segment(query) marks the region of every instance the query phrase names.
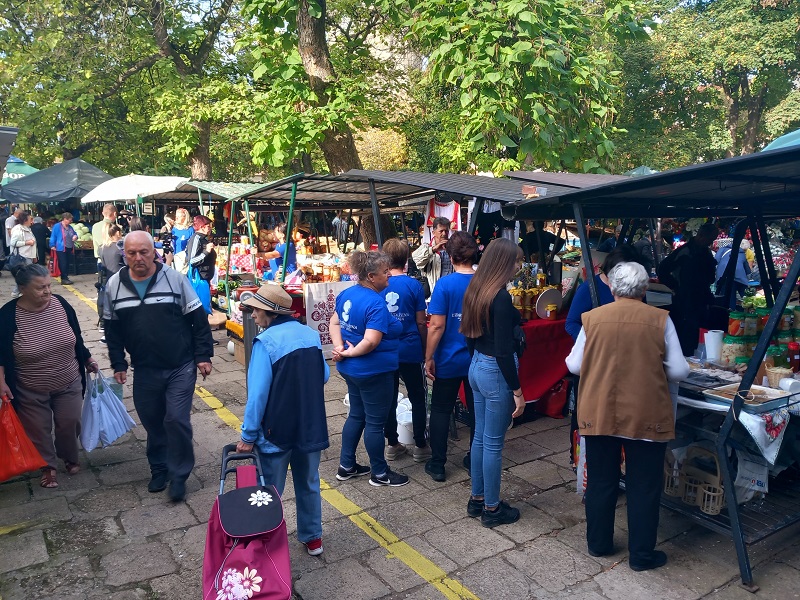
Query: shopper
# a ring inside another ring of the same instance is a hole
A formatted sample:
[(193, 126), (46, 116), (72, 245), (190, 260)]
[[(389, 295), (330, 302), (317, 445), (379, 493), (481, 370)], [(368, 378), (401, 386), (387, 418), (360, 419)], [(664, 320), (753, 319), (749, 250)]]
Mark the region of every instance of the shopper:
[(453, 273), (455, 266), (446, 248), (450, 232), (451, 224), (450, 220), (444, 217), (436, 217), (432, 223), (431, 244), (423, 244), (413, 252), (412, 257), (417, 267), (426, 277), (429, 286), (428, 297), (432, 294), (438, 281), (443, 277)]
[(42, 217), (38, 216), (33, 218), (33, 223), (31, 226), (31, 231), (36, 241), (38, 263), (47, 266), (49, 253), (48, 247), (48, 243), (51, 233), (50, 229), (45, 224)]
[[(17, 223), (12, 229), (10, 240), (10, 255), (18, 254), (22, 258), (29, 264), (31, 263), (38, 262), (37, 255), (37, 250), (35, 237), (30, 227), (31, 223), (31, 218), (30, 213), (23, 211), (17, 216)], [(12, 297), (16, 298), (19, 294), (18, 286), (15, 285), (12, 291)]]
[(667, 256), (659, 265), (657, 270), (660, 282), (672, 288), (675, 293), (670, 311), (670, 315), (675, 326), (685, 356), (692, 356), (699, 343), (699, 329), (706, 321), (709, 307), (714, 300), (709, 287), (715, 280), (717, 262), (709, 249), (718, 234), (718, 227), (709, 221), (700, 227), (696, 235), (685, 244)]
[(10, 249), (10, 241), (11, 231), (17, 223), (17, 219), (24, 210), (18, 207), (14, 207), (13, 211), (5, 220), (5, 247), (7, 251), (5, 256), (8, 256)]
[(644, 267), (636, 263), (620, 263), (607, 276), (615, 302), (583, 314), (583, 327), (566, 362), (570, 372), (582, 376), (577, 408), (580, 433), (586, 441), (587, 486), (585, 495), (588, 549), (591, 556), (603, 556), (615, 553), (613, 545), (614, 522), (620, 475), (620, 457), (623, 449), (625, 458), (630, 567), (636, 571), (658, 568), (666, 563), (666, 553), (655, 550), (663, 474), (663, 466), (667, 442), (674, 438), (676, 404), (671, 397), (669, 383), (683, 380), (689, 373), (673, 323), (665, 311), (647, 305), (641, 301), (647, 289), (649, 277)]
[(382, 293), (389, 311), (404, 326), (399, 343), (399, 367), (394, 376), (394, 390), (385, 428), (387, 442), (386, 459), (393, 460), (407, 451), (406, 447), (399, 442), (396, 414), (400, 378), (402, 378), (412, 407), (412, 421), (414, 441), (413, 458), (415, 462), (423, 462), (430, 458), (431, 452), (426, 440), (427, 418), (425, 377), (423, 370), (424, 351), (427, 339), (426, 306), (422, 284), (405, 274), (409, 253), (408, 242), (393, 237), (383, 244), (383, 250), (389, 258), (391, 275), (387, 287)]
[(127, 380), (128, 361), (124, 358), (127, 349), (135, 373), (133, 385), (133, 403), (147, 433), (147, 456), (151, 472), (148, 492), (163, 491), (170, 480), (169, 497), (176, 502), (185, 498), (185, 483), (194, 465), (190, 412), (198, 370), (204, 378), (211, 372), (212, 338), (206, 314), (187, 277), (154, 261), (155, 250), (152, 235), (139, 231), (128, 234), (123, 242), (127, 265), (111, 277), (106, 285), (103, 316), (110, 361), (117, 383), (124, 384)]
[(214, 244), (208, 238), (212, 229), (212, 221), (207, 217), (200, 215), (194, 217), (193, 224), (195, 232), (189, 240), (186, 247), (186, 255), (189, 268), (189, 279), (196, 285), (202, 285), (209, 286), (209, 294), (197, 293), (204, 302), (208, 299), (208, 304), (203, 306), (207, 313), (211, 315), (210, 296), (210, 281), (214, 278), (216, 269), (216, 252)]
[(471, 466), (472, 492), (466, 509), (470, 517), (480, 516), (483, 527), (489, 527), (516, 522), (520, 516), (519, 510), (500, 500), (501, 465), (505, 434), (514, 417), (518, 417), (524, 412), (525, 403), (517, 371), (519, 358), (524, 347), (524, 337), (521, 327), (521, 317), (505, 287), (518, 271), (523, 258), (522, 250), (509, 240), (502, 238), (491, 241), (482, 257), (480, 264), (465, 293), (461, 330), (465, 337), (472, 356), (469, 372), (469, 381), (474, 397), (475, 434), (471, 446)]
[[(283, 265), (283, 261), (287, 248), (287, 227), (286, 223), (281, 223), (273, 230), (278, 243), (274, 250), (264, 254), (264, 258), (270, 261), (272, 275), (275, 280), (279, 280), (278, 271)], [(288, 242), (288, 251), (286, 275), (293, 273), (296, 269), (296, 248), (294, 242)]]
[(98, 366), (83, 342), (76, 313), (66, 300), (51, 293), (51, 279), (48, 270), (40, 264), (28, 264), (11, 270), (21, 295), (0, 307), (0, 395), (7, 395), (12, 400), (26, 432), (46, 463), (40, 482), (42, 488), (57, 488), (57, 461), (63, 460), (68, 474), (73, 475), (80, 471), (78, 448), (82, 403), (85, 390), (85, 371), (97, 372)]
[(58, 264), (61, 275), (61, 285), (72, 285), (73, 282), (68, 277), (72, 254), (74, 253), (74, 245), (78, 238), (78, 235), (72, 227), (73, 217), (70, 212), (64, 212), (61, 216), (61, 221), (53, 226), (50, 241), (51, 247), (56, 249)]
[[(359, 284), (343, 290), (336, 298), (335, 311), (330, 320), (329, 327), (334, 347), (332, 356), (339, 372), (347, 384), (350, 403), (350, 412), (343, 428), (340, 464), (336, 477), (342, 481), (371, 473), (370, 484), (374, 486), (401, 486), (408, 483), (409, 477), (390, 470), (384, 456), (384, 428), (391, 403), (395, 370), (399, 367), (398, 354), (399, 339), (402, 332), (402, 324), (390, 314), (381, 293), (387, 286), (390, 277), (389, 258), (381, 252), (353, 252), (348, 259), (351, 272), (359, 277)], [(356, 463), (356, 448), (363, 432), (365, 449), (370, 459), (370, 468)]]
[(107, 241), (107, 234), (109, 226), (115, 224), (117, 216), (117, 210), (115, 204), (107, 204), (103, 206), (102, 213), (103, 219), (93, 225), (91, 231), (95, 257), (100, 264), (100, 251)]
[[(451, 257), (455, 271), (439, 280), (430, 301), (428, 309), (430, 321), (425, 357), (426, 374), (433, 382), (429, 431), (432, 456), (426, 464), (425, 470), (435, 482), (445, 482), (445, 465), (447, 457), (447, 443), (451, 417), (462, 385), (470, 416), (470, 446), (474, 435), (474, 421), (471, 416), (474, 412), (472, 391), (468, 379), (470, 360), (465, 337), (460, 331), (464, 294), (474, 274), (473, 265), (477, 257), (477, 241), (466, 232), (454, 232), (447, 243), (447, 253)], [(464, 468), (470, 469), (470, 453), (463, 458)]]
[(108, 226), (104, 236), (105, 241), (103, 245), (100, 249), (100, 257), (102, 266), (106, 272), (105, 280), (112, 275), (118, 272), (124, 265), (122, 253), (122, 229), (117, 225), (113, 223)]
[(172, 227), (173, 241), (173, 249), (175, 254), (186, 251), (187, 242), (194, 233), (193, 222), (189, 212), (183, 208), (176, 209), (174, 226)]
[(268, 284), (260, 287), (257, 293), (241, 303), (243, 311), (251, 312), (256, 325), (265, 329), (254, 340), (248, 370), (247, 395), (241, 440), (237, 445), (237, 452), (251, 452), (254, 446), (258, 447), (266, 481), (274, 485), (283, 497), (288, 467), (292, 469), (297, 518), (297, 535), (311, 556), (322, 555), (322, 515), (319, 467), (322, 450), (329, 447), (325, 405), (324, 386), (329, 376), (329, 368), (323, 357), (318, 333), (293, 318), (292, 299), (278, 284)]

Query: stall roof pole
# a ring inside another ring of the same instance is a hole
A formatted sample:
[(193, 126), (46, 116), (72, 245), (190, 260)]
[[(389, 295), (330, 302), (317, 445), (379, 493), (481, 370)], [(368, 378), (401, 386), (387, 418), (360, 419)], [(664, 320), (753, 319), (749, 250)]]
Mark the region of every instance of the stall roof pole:
[(587, 280), (589, 284), (590, 295), (594, 309), (600, 305), (596, 281), (594, 277), (594, 269), (591, 256), (584, 218), (582, 205), (576, 202), (573, 206), (577, 229), (581, 245), (581, 250), (586, 272)]
[[(759, 214), (756, 217), (756, 223), (759, 230), (759, 236), (762, 240), (764, 255), (768, 276), (769, 283), (771, 288), (777, 290), (780, 285), (772, 258), (771, 250), (769, 244), (769, 238), (763, 217), (763, 215)], [(763, 274), (762, 276), (762, 284), (763, 282)]]
[(765, 297), (768, 306), (772, 306), (774, 301), (773, 298), (773, 291), (771, 283), (769, 279), (762, 245), (769, 242), (763, 239), (757, 226), (755, 218), (751, 215), (749, 218), (749, 224), (757, 263), (759, 270), (761, 281), (765, 293)]
[(204, 209), (202, 195), (202, 191), (199, 187), (198, 189), (197, 187), (200, 212), (202, 214), (204, 214)]
[(380, 213), (375, 186), (375, 182), (372, 178), (368, 180), (373, 219), (375, 224), (375, 232), (378, 249), (381, 249), (383, 245), (383, 236), (381, 224)]
[(246, 218), (248, 234), (251, 247), (251, 255), (252, 261), (253, 271), (256, 276), (256, 280), (258, 278), (257, 265), (257, 258), (256, 253), (252, 253), (252, 249), (254, 245), (257, 251), (258, 247), (257, 240), (254, 240), (249, 207), (249, 203), (247, 199), (244, 200), (245, 218)]
[(538, 251), (538, 272), (545, 273), (546, 259), (546, 251), (543, 242), (543, 237), (544, 221), (535, 221), (534, 226), (536, 235)]
[(484, 201), (482, 198), (477, 198), (472, 212), (472, 217), (468, 226), (468, 233), (474, 237), (477, 226), (478, 219), (480, 215), (483, 211)]
[(657, 267), (660, 262), (660, 249), (657, 243), (656, 229), (654, 219), (648, 219), (649, 232), (651, 241), (654, 261), (654, 268)]
[(236, 199), (231, 200), (231, 211), (229, 221), (229, 225), (227, 250), (225, 285), (226, 301), (226, 310), (229, 316), (231, 313), (231, 306), (229, 282), (230, 276), (231, 251), (233, 231), (233, 224), (236, 212)]
[(297, 181), (293, 181), (287, 223), (286, 239), (284, 252), (282, 269), (280, 283), (284, 283), (288, 266), (288, 260), (290, 245), (294, 243), (292, 230), (293, 224), (294, 210), (297, 191)]

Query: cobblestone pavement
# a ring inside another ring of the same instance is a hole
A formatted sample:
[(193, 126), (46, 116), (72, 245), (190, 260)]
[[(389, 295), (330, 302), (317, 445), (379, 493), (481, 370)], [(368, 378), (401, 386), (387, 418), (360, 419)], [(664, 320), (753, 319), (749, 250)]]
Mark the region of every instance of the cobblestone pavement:
[[(635, 574), (627, 566), (624, 494), (619, 500), (615, 556), (590, 558), (585, 547), (585, 518), (567, 458), (567, 421), (543, 418), (509, 430), (505, 449), (502, 495), (522, 510), (520, 522), (490, 530), (466, 516), (469, 476), (459, 464), (466, 450), (466, 431), (452, 444), (446, 483), (434, 483), (410, 457), (399, 458), (392, 467), (411, 476), (411, 484), (400, 488), (374, 488), (365, 480), (340, 483), (335, 478), (341, 431), (347, 409), (341, 404), (346, 385), (334, 371), (326, 390), (331, 447), (323, 453), (321, 472), (324, 481), (324, 555), (312, 559), (295, 538), (295, 513), (291, 483), (287, 484), (285, 503), (296, 598), (309, 599), (514, 599), (629, 600), (713, 598), (746, 599), (753, 597), (739, 586), (738, 567), (732, 541), (665, 510), (662, 515), (658, 547), (670, 555), (666, 568)], [(201, 384), (192, 409), (197, 466), (188, 482), (187, 503), (171, 504), (165, 494), (147, 494), (148, 468), (144, 453), (145, 432), (140, 425), (111, 447), (82, 454), (82, 472), (72, 477), (60, 471), (58, 489), (39, 488), (37, 477), (23, 477), (0, 485), (0, 599), (192, 599), (201, 597), (201, 571), (207, 518), (218, 486), (220, 447), (237, 439), (236, 427), (246, 400), (244, 369), (226, 352), (225, 331), (219, 331), (213, 374)], [(800, 593), (800, 542), (794, 527), (750, 549), (760, 598), (797, 598)], [(75, 285), (66, 289), (54, 282), (53, 290), (67, 298), (77, 310), (88, 345), (108, 375), (108, 359), (95, 324), (93, 276), (75, 276)], [(0, 278), (0, 299), (9, 299), (12, 283), (7, 273)], [(125, 401), (134, 419), (129, 387), (125, 388)], [(163, 331), (163, 344), (170, 344), (169, 331)]]

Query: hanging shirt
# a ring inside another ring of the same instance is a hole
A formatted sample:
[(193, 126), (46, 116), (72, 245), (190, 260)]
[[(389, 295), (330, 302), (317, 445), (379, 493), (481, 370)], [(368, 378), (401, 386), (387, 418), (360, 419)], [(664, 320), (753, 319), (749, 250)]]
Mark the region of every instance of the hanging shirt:
[(425, 310), (425, 302), (423, 288), (419, 281), (406, 275), (394, 275), (389, 278), (388, 286), (382, 293), (389, 313), (402, 324), (402, 331), (399, 341), (399, 363), (421, 363), (424, 357), (420, 334), (416, 321), (416, 312)]
[(428, 309), (430, 315), (444, 315), (446, 318), (444, 331), (434, 354), (436, 377), (449, 378), (463, 377), (467, 375), (471, 358), (467, 348), (466, 339), (459, 331), (461, 323), (463, 297), (473, 274), (453, 273), (438, 280), (432, 295)]
[(356, 285), (342, 291), (336, 298), (336, 312), (339, 318), (342, 336), (346, 348), (348, 340), (354, 346), (361, 342), (367, 329), (379, 330), (383, 335), (382, 340), (375, 349), (365, 355), (345, 359), (336, 363), (339, 372), (354, 377), (365, 377), (397, 370), (399, 365), (398, 356), (399, 339), (402, 332), (402, 324), (390, 314), (384, 299), (378, 292), (360, 285)]

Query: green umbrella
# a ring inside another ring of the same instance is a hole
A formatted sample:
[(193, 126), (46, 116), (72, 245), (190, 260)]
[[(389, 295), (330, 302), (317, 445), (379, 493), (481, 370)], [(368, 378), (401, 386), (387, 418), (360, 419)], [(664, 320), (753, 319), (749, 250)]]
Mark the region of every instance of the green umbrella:
[(0, 181), (0, 185), (4, 186), (16, 180), (38, 171), (39, 170), (31, 166), (24, 161), (12, 155), (7, 162), (5, 171), (3, 173), (2, 181)]
[(800, 145), (800, 128), (798, 130), (788, 133), (776, 139), (766, 146), (762, 151), (767, 151), (781, 149), (790, 147)]

